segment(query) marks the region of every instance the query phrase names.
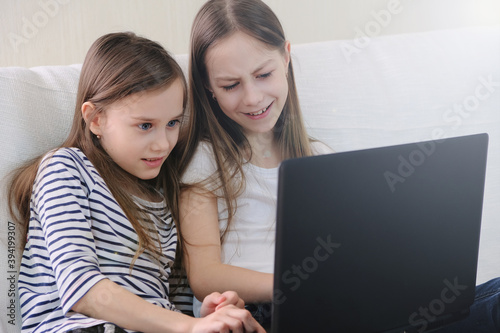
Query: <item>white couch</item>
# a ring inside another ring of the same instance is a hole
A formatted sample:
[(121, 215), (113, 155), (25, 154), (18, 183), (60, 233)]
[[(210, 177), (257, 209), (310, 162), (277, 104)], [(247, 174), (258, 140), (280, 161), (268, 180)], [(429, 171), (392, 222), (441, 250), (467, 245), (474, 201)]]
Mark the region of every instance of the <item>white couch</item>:
[[(311, 134), (327, 143), (337, 151), (343, 151), (484, 132), (489, 133), (490, 139), (478, 273), (478, 284), (500, 275), (500, 46), (500, 27), (483, 27), (396, 35), (353, 40), (333, 41), (292, 46), (293, 59), (299, 93), (306, 122)], [(20, 320), (18, 300), (12, 292), (14, 274), (21, 259), (20, 253), (12, 250), (12, 246), (19, 242), (19, 232), (13, 229), (6, 205), (5, 188), (7, 173), (24, 161), (57, 145), (66, 137), (73, 113), (80, 65), (27, 68), (0, 68), (0, 178), (1, 182), (0, 211), (0, 332), (18, 332)], [(183, 67), (187, 68), (187, 56), (180, 54), (177, 58)]]

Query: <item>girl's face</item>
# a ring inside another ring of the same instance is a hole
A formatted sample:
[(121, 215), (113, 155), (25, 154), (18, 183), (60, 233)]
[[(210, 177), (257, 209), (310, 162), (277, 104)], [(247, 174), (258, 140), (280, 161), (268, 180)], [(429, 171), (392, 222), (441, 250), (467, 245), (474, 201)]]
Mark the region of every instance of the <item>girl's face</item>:
[[(101, 145), (113, 160), (123, 169), (135, 177), (145, 180), (154, 178), (158, 175), (162, 165), (176, 144), (178, 139), (180, 123), (183, 113), (183, 87), (179, 78), (166, 88), (158, 90), (136, 93), (112, 104), (103, 112), (99, 113), (90, 124), (90, 130), (96, 135), (100, 136)], [(85, 107), (93, 107), (91, 103), (87, 102), (81, 107), (85, 117)]]
[(231, 119), (241, 126), (247, 137), (269, 132), (273, 129), (283, 109), (288, 93), (287, 72), (290, 56), (290, 43), (286, 43), (285, 50), (270, 49), (269, 46), (242, 32), (237, 32), (219, 41), (206, 52), (206, 64), (209, 82), (209, 89), (213, 94), (223, 112)]

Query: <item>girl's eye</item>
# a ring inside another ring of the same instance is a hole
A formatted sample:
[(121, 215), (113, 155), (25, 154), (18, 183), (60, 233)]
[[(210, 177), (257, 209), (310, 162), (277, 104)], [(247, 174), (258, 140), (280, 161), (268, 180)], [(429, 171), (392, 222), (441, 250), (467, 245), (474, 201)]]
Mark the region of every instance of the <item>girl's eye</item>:
[(271, 76), (272, 72), (267, 72), (269, 73), (265, 73), (258, 76), (258, 78), (266, 78), (270, 76)]
[(175, 127), (176, 123), (177, 124), (181, 122), (178, 120), (172, 120), (168, 122), (167, 126), (170, 127)]
[(139, 127), (140, 129), (145, 131), (149, 130), (152, 126), (152, 124), (150, 123), (142, 123), (144, 124), (140, 124)]
[(224, 86), (223, 89), (227, 91), (229, 91), (235, 88), (239, 83), (235, 83), (233, 84), (228, 86)]
[[(224, 86), (223, 88), (225, 91), (229, 91), (233, 89), (239, 85), (239, 82), (233, 84), (228, 86)], [(271, 76), (272, 72), (273, 71), (258, 75), (257, 78), (266, 78), (270, 76)]]

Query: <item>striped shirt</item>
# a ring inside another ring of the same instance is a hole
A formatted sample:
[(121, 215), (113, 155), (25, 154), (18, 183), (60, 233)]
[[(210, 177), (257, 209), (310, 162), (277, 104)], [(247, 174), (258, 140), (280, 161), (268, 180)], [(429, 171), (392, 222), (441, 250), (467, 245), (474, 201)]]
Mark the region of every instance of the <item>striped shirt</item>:
[(43, 159), (34, 183), (31, 201), (31, 214), (27, 244), (23, 255), (18, 283), (23, 332), (62, 332), (73, 329), (94, 326), (105, 322), (71, 311), (72, 307), (99, 281), (106, 278), (146, 300), (167, 309), (178, 311), (169, 300), (169, 285), (168, 280), (175, 255), (177, 236), (176, 228), (165, 202), (150, 202), (135, 197), (136, 204), (151, 218), (143, 223), (148, 231), (155, 234), (153, 238), (160, 242), (163, 255), (158, 261), (147, 250), (137, 258), (132, 269), (129, 269), (138, 248), (138, 238), (135, 231), (94, 166), (78, 148), (63, 148), (50, 153)]

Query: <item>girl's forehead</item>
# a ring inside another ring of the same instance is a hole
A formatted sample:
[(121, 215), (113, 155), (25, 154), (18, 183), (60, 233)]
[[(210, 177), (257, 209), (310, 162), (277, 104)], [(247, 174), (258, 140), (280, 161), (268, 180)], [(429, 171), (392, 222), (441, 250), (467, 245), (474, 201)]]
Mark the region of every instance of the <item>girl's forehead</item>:
[(123, 97), (111, 103), (105, 107), (105, 110), (127, 110), (130, 106), (135, 104), (137, 103), (143, 98), (146, 91), (139, 91), (141, 92), (136, 92), (129, 95)]
[(231, 68), (240, 69), (252, 68), (268, 61), (278, 59), (283, 55), (278, 49), (273, 48), (251, 36), (242, 32), (236, 32), (218, 41), (208, 49), (205, 59), (206, 66), (209, 72), (230, 70)]
[(136, 92), (122, 98), (110, 104), (106, 109), (106, 111), (113, 111), (125, 114), (146, 113), (153, 109), (146, 107), (149, 105), (156, 105), (168, 96), (167, 100), (173, 99), (175, 97), (184, 98), (184, 93), (182, 81), (177, 79), (169, 85), (155, 89)]

